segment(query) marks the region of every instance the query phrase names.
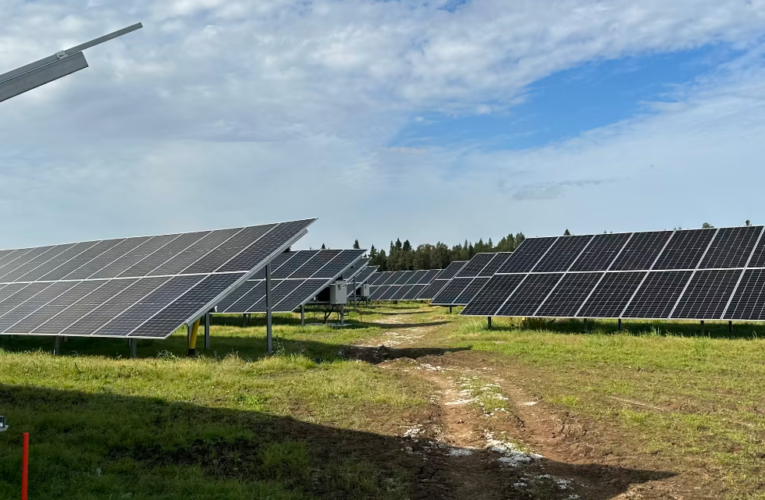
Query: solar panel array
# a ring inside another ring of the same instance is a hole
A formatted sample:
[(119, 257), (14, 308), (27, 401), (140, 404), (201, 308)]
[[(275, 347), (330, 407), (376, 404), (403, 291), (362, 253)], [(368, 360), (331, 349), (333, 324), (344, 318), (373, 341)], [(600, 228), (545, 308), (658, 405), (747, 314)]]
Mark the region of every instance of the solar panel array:
[(348, 297), (355, 297), (356, 293), (364, 284), (369, 282), (370, 278), (377, 272), (379, 266), (367, 266), (360, 270), (359, 273), (346, 279), (347, 283)]
[(420, 294), (420, 300), (432, 300), (449, 282), (467, 263), (467, 261), (454, 261), (449, 264), (449, 266), (438, 274), (431, 284)]
[[(347, 273), (354, 274), (366, 250), (308, 250), (282, 253), (272, 263), (271, 312), (291, 312), (310, 301), (325, 288)], [(265, 268), (226, 297), (218, 306), (218, 313), (266, 313), (266, 281)]]
[(468, 304), (487, 283), (496, 272), (508, 259), (512, 254), (508, 252), (498, 253), (478, 253), (432, 298), (431, 304), (448, 306)]
[(420, 296), (427, 288), (442, 270), (419, 270), (417, 271), (391, 271), (376, 273), (370, 281), (370, 300), (381, 301), (416, 300), (422, 300)]
[(765, 321), (765, 242), (762, 225), (729, 228), (570, 236), (527, 239), (461, 313), (470, 316), (512, 316), (714, 320)]
[(166, 338), (180, 326), (204, 315), (231, 290), (303, 236), (314, 219), (222, 230), (107, 240), (0, 251), (0, 333), (11, 334), (144, 338)]

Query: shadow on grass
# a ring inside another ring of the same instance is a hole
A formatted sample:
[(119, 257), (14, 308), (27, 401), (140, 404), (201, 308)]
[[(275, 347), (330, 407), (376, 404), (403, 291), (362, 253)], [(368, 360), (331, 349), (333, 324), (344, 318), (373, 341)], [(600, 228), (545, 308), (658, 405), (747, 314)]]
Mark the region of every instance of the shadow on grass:
[[(22, 432), (30, 432), (30, 497), (35, 498), (84, 499), (123, 498), (140, 499), (191, 498), (292, 500), (312, 498), (341, 499), (434, 499), (457, 500), (456, 490), (464, 484), (465, 476), (476, 472), (466, 467), (465, 457), (448, 453), (453, 449), (436, 446), (428, 439), (417, 440), (329, 427), (262, 413), (252, 396), (242, 398), (243, 410), (214, 408), (152, 398), (0, 385), (0, 410), (9, 418), (10, 430), (0, 435), (0, 498), (15, 498), (20, 488)], [(671, 477), (673, 473), (591, 465), (576, 465), (544, 460), (539, 464), (565, 477), (591, 477), (606, 485), (608, 490), (582, 491), (589, 500), (606, 500), (627, 491), (631, 485)], [(503, 498), (527, 498), (514, 487), (527, 469), (502, 467), (493, 453), (486, 450), (486, 469), (480, 472), (503, 490)], [(567, 498), (572, 492), (551, 490), (549, 500)]]
[[(509, 325), (494, 321), (490, 331), (544, 330), (557, 333), (570, 334), (620, 334), (666, 336), (701, 337), (728, 339), (758, 339), (765, 338), (765, 324), (753, 323), (733, 323), (729, 330), (728, 321), (708, 321), (702, 326), (699, 322), (677, 321), (657, 321), (623, 320), (621, 331), (616, 320), (587, 320), (586, 325), (583, 320), (573, 319), (558, 319), (528, 318), (523, 321)], [(488, 331), (488, 322), (485, 327)]]
[(468, 347), (458, 348), (392, 348), (382, 345), (377, 347), (359, 346), (348, 346), (343, 351), (344, 357), (355, 359), (367, 362), (371, 364), (378, 364), (390, 360), (403, 358), (416, 359), (427, 356), (440, 356), (448, 353), (472, 350)]

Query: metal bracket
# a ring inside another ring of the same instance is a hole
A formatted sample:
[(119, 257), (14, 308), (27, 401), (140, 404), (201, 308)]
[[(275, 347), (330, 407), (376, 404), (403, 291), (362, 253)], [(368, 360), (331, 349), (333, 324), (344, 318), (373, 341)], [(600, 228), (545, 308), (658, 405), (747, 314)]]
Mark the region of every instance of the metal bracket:
[(60, 60), (65, 58), (69, 56), (68, 55), (66, 52), (67, 51), (60, 51), (55, 54), (57, 58), (58, 59)]

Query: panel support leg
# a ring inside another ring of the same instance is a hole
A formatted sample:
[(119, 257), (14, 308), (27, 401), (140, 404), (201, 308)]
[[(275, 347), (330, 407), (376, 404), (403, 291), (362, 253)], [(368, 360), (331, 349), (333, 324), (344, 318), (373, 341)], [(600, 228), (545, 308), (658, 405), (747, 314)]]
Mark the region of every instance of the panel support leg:
[(54, 355), (58, 356), (61, 355), (61, 337), (59, 336), (55, 336), (54, 343)]
[(729, 334), (732, 333), (732, 321), (729, 321), (728, 324), (728, 328)]
[(210, 341), (211, 319), (211, 314), (208, 312), (205, 316), (204, 339), (204, 348), (209, 351), (210, 348)]
[(587, 332), (588, 330), (588, 322), (587, 318), (584, 318), (583, 321), (584, 331)]
[(620, 317), (618, 320), (618, 330), (621, 331), (622, 331), (622, 320)]
[(301, 321), (301, 326), (305, 327), (305, 305), (301, 305), (300, 309)]
[(452, 312), (453, 306), (450, 305), (449, 308), (449, 314), (453, 313)]
[(701, 320), (700, 323), (700, 325), (702, 333), (705, 332), (705, 324), (704, 320)]
[(272, 266), (270, 262), (266, 265), (266, 316), (267, 338), (267, 350), (269, 355), (273, 353), (272, 334), (272, 297), (271, 288), (272, 282), (271, 280)]
[(488, 329), (491, 330), (492, 328), (492, 317), (488, 317)]
[(201, 319), (198, 319), (191, 325), (187, 327), (188, 331), (188, 356), (196, 356), (196, 343)]
[(133, 359), (137, 358), (137, 347), (138, 339), (129, 339), (130, 349), (130, 354)]

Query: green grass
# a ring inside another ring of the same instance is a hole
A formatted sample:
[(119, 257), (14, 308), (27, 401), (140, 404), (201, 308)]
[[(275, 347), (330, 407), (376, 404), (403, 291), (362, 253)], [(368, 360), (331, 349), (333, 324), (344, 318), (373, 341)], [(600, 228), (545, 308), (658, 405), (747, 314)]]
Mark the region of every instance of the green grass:
[(125, 342), (91, 339), (72, 339), (64, 344), (63, 356), (55, 357), (44, 351), (53, 347), (50, 339), (4, 338), (0, 346), (0, 414), (7, 415), (11, 429), (0, 435), (0, 498), (17, 498), (20, 484), (21, 432), (31, 432), (30, 497), (35, 498), (129, 498), (133, 499), (190, 498), (253, 499), (354, 498), (406, 498), (410, 480), (407, 463), (380, 463), (377, 457), (401, 452), (397, 438), (390, 437), (406, 426), (409, 414), (423, 409), (428, 403), (428, 387), (414, 379), (402, 380), (364, 363), (344, 360), (336, 354), (347, 341), (377, 334), (383, 329), (370, 325), (346, 329), (294, 326), (294, 319), (283, 318), (276, 328), (278, 355), (266, 357), (261, 324), (246, 328), (236, 326), (226, 317), (217, 319), (213, 331), (214, 352), (192, 359), (185, 357), (185, 335), (177, 334), (166, 341), (140, 342), (139, 359), (125, 359), (129, 351)]
[[(419, 326), (433, 326), (399, 353), (410, 356), (461, 349), (460, 360), (484, 365), (552, 408), (598, 427), (616, 455), (630, 457), (634, 466), (705, 475), (722, 498), (765, 500), (765, 330), (759, 326), (737, 325), (730, 334), (725, 324), (708, 324), (703, 332), (692, 323), (625, 323), (625, 331), (618, 333), (614, 322), (577, 322), (515, 321), (495, 319), (493, 331), (486, 330), (486, 321), (446, 313), (444, 308), (404, 304), (365, 309), (363, 316), (350, 315), (351, 328), (301, 327), (297, 316), (280, 315), (275, 318), (276, 356), (266, 357), (262, 317), (245, 329), (239, 316), (215, 317), (211, 349), (192, 359), (186, 357), (185, 335), (181, 332), (164, 341), (141, 341), (137, 359), (129, 359), (126, 342), (98, 339), (73, 339), (63, 344), (63, 357), (51, 356), (52, 339), (0, 337), (0, 413), (9, 417), (10, 430), (0, 435), (0, 499), (18, 498), (21, 432), (31, 432), (31, 498), (134, 499), (195, 498), (246, 499), (370, 498), (403, 499), (410, 495), (418, 462), (402, 451), (398, 436), (419, 415), (426, 414), (432, 388), (415, 375), (402, 375), (338, 355), (350, 343), (379, 344), (389, 330), (410, 331)], [(463, 380), (464, 388), (488, 411), (513, 413), (512, 405), (486, 377)], [(309, 313), (308, 322), (322, 319)]]
[(727, 325), (707, 325), (707, 332), (702, 332), (698, 324), (681, 323), (625, 325), (631, 331), (617, 332), (613, 322), (590, 323), (590, 332), (585, 334), (582, 322), (549, 323), (530, 320), (522, 326), (540, 329), (527, 330), (514, 320), (495, 320), (493, 330), (489, 331), (485, 321), (466, 319), (442, 333), (444, 342), (453, 347), (468, 346), (473, 350), (497, 353), (496, 363), (515, 373), (523, 373), (524, 386), (548, 402), (607, 426), (615, 426), (625, 455), (635, 450), (660, 458), (663, 462), (687, 470), (706, 471), (724, 482), (730, 498), (765, 499), (761, 480), (765, 475), (765, 342), (761, 326), (735, 325), (733, 336), (727, 332)]

